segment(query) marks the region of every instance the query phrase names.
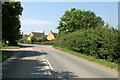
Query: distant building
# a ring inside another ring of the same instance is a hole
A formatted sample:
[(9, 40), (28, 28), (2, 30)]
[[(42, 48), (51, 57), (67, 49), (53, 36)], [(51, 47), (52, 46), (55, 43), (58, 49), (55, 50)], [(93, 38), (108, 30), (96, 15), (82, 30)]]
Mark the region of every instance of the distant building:
[(28, 37), (28, 41), (29, 39), (31, 42), (32, 37), (40, 38), (44, 36), (45, 36), (45, 35), (43, 30), (43, 33), (37, 32), (31, 32)]
[(47, 38), (50, 42), (50, 40), (55, 40), (56, 36), (57, 38), (57, 33), (55, 33), (51, 31), (47, 36)]

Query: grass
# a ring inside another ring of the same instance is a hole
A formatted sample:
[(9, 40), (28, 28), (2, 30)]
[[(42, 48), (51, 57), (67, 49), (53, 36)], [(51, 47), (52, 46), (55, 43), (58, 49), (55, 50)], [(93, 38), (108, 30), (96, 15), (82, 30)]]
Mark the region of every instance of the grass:
[[(9, 58), (14, 55), (14, 53), (9, 51), (2, 51), (2, 53), (0, 53), (0, 60), (4, 61), (8, 59)], [(2, 58), (2, 59), (1, 60), (1, 58)]]
[(3, 49), (19, 49), (20, 47), (20, 45), (16, 46), (5, 46), (1, 48)]
[(5, 44), (4, 45), (1, 41), (0, 43), (0, 49), (18, 49), (22, 46), (18, 45), (14, 46), (9, 46)]
[(107, 67), (118, 71), (118, 64), (111, 62), (105, 61), (107, 60), (100, 59), (96, 59), (96, 58), (92, 56), (88, 56), (84, 54), (79, 53), (71, 50), (64, 49), (59, 47), (53, 46), (54, 48), (68, 53), (74, 55), (85, 59), (99, 64), (103, 65)]

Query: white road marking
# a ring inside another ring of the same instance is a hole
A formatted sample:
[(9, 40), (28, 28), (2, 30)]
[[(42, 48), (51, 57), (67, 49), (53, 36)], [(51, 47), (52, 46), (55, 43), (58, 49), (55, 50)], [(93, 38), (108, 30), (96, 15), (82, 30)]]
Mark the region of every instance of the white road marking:
[(51, 70), (53, 70), (53, 69), (49, 61), (46, 59), (46, 61), (48, 64)]
[(45, 59), (45, 55), (42, 54), (42, 56), (48, 64), (51, 70), (53, 70), (53, 68), (48, 60), (49, 59)]
[(50, 69), (51, 70), (53, 70), (53, 68), (48, 60), (46, 59), (44, 54), (42, 54), (42, 51), (38, 51), (43, 55), (41, 55), (42, 61), (45, 61), (43, 63), (48, 64), (48, 66), (45, 66), (45, 68), (47, 71), (48, 69), (47, 74), (51, 75)]

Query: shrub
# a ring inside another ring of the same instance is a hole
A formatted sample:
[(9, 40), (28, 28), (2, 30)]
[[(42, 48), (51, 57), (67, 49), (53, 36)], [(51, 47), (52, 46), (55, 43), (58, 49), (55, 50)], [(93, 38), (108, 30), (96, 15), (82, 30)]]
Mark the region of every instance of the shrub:
[(25, 38), (22, 39), (21, 39), (17, 42), (22, 43), (29, 43), (27, 44), (31, 43), (33, 43)]
[(54, 41), (47, 41), (45, 42), (34, 42), (34, 44), (45, 45), (53, 45), (54, 43)]
[(81, 53), (92, 56), (98, 59), (105, 59), (112, 62), (118, 63), (120, 61), (119, 57), (120, 55), (120, 45), (119, 38), (120, 40), (119, 36), (118, 38), (120, 31), (112, 29), (110, 29), (107, 27), (95, 27), (97, 28), (82, 29), (78, 31), (62, 36), (57, 38), (55, 42), (55, 46), (59, 46), (59, 47), (75, 51)]
[(32, 42), (36, 42), (37, 40), (37, 39), (34, 35), (31, 39)]
[(41, 37), (40, 38), (38, 37), (37, 37), (35, 42), (43, 42), (47, 41), (47, 37), (45, 36)]

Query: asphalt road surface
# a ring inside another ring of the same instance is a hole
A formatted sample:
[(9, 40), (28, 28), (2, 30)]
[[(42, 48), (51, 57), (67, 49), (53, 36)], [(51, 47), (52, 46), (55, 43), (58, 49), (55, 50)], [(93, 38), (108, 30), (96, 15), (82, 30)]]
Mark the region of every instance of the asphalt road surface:
[(8, 60), (4, 62), (3, 61), (2, 70), (3, 75), (2, 73), (3, 78), (118, 78), (118, 74), (117, 72), (99, 65), (92, 62), (90, 62), (84, 59), (80, 58), (77, 57), (66, 53), (55, 49), (51, 46), (43, 45), (39, 45), (25, 44), (21, 44), (24, 46), (21, 49), (16, 51), (16, 55)]

